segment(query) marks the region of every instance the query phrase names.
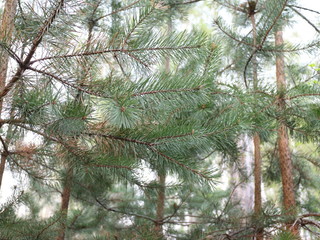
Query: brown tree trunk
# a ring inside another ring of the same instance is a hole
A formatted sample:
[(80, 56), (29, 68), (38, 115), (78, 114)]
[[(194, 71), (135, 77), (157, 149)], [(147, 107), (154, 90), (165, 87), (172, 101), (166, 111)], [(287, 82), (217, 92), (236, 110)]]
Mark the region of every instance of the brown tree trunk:
[[(294, 217), (296, 214), (296, 206), (294, 186), (293, 177), (292, 163), (289, 146), (289, 138), (287, 132), (287, 128), (285, 124), (285, 119), (281, 116), (279, 120), (278, 138), (278, 142), (279, 160), (282, 180), (283, 196), (283, 205), (286, 215)], [(276, 58), (276, 75), (278, 94), (278, 107), (280, 112), (284, 111), (286, 107), (285, 98), (284, 94), (286, 89), (286, 82), (284, 68), (284, 59), (283, 55), (278, 54)], [(275, 35), (275, 45), (279, 46), (283, 45), (283, 34), (281, 30), (278, 30)], [(292, 227), (292, 221), (287, 222), (287, 228), (291, 230), (293, 234), (298, 235), (298, 229), (296, 226)]]
[(5, 152), (1, 154), (0, 170), (0, 189), (1, 187), (2, 182), (5, 166), (6, 161), (7, 157), (7, 154), (5, 154)]
[[(1, 21), (0, 32), (0, 41), (6, 43), (4, 44), (10, 45), (13, 31), (14, 29), (14, 19), (16, 12), (17, 4), (17, 0), (7, 0), (5, 4), (4, 10)], [(6, 51), (2, 48), (0, 48), (0, 89), (3, 89), (5, 84), (7, 73), (9, 56)], [(1, 98), (0, 103), (0, 112), (1, 114), (3, 100)]]
[[(255, 133), (253, 138), (254, 146), (254, 213), (256, 217), (260, 217), (261, 215), (262, 208), (261, 185), (261, 160), (260, 137), (258, 133)], [(253, 86), (255, 92), (258, 88), (258, 64), (257, 59), (255, 53), (252, 58), (253, 70)], [(255, 10), (253, 9), (250, 16), (252, 27), (253, 39), (253, 43), (255, 47), (257, 44), (257, 37), (255, 17)], [(263, 240), (263, 228), (259, 227), (258, 228), (256, 234), (256, 240)]]
[(163, 234), (163, 228), (162, 230), (164, 214), (165, 198), (165, 185), (166, 175), (161, 173), (160, 173), (158, 177), (158, 182), (160, 186), (159, 187), (157, 200), (156, 217), (157, 221), (155, 224), (155, 230), (158, 234), (160, 236), (164, 235)]
[[(17, 5), (17, 0), (7, 0), (5, 3), (4, 11), (2, 16), (0, 28), (0, 41), (5, 43), (9, 45), (11, 41), (13, 31), (14, 27), (14, 18), (16, 13)], [(5, 50), (0, 48), (0, 90), (2, 90), (5, 86), (8, 67), (9, 56)], [(1, 187), (7, 156), (7, 154), (3, 153), (1, 154), (0, 171), (0, 189)], [(0, 99), (0, 119), (1, 117), (3, 105), (3, 99)]]
[(58, 237), (57, 236), (56, 240), (64, 240), (65, 238), (65, 234), (67, 226), (67, 220), (68, 210), (70, 199), (71, 191), (72, 187), (73, 171), (73, 167), (69, 166), (67, 171), (62, 193), (61, 198), (61, 209), (60, 207), (61, 215), (61, 224)]
[[(59, 234), (56, 240), (64, 240), (65, 238), (65, 234), (67, 227), (67, 221), (68, 211), (71, 193), (72, 188), (73, 172), (73, 166), (69, 164), (65, 179), (65, 181), (61, 198), (61, 209), (60, 207), (61, 215), (61, 225)], [(80, 67), (83, 69), (82, 72), (82, 76), (78, 82), (79, 86), (84, 85), (88, 77), (89, 68), (84, 64)], [(87, 36), (85, 52), (89, 49), (93, 35), (92, 34), (94, 26), (95, 25), (89, 24), (88, 25), (88, 36)], [(78, 91), (77, 96), (76, 94), (75, 101), (83, 104), (83, 100), (81, 91)], [(78, 141), (76, 137), (73, 140), (76, 146), (78, 145)], [(96, 11), (99, 6), (99, 2), (95, 7), (93, 11)]]
[(255, 187), (255, 191), (254, 210), (255, 214), (259, 215), (261, 212), (262, 207), (261, 188), (261, 161), (260, 142), (260, 138), (258, 134), (256, 133), (254, 136), (254, 163), (255, 167), (254, 169)]
[[(157, 199), (157, 203), (156, 216), (157, 221), (155, 224), (155, 230), (159, 236), (163, 236), (163, 227), (162, 229), (163, 223), (165, 204), (165, 187), (166, 176), (165, 172), (158, 172), (158, 182), (160, 187), (159, 188)], [(170, 73), (170, 59), (171, 58), (167, 57), (165, 63), (165, 69), (166, 73)], [(170, 15), (167, 23), (168, 31), (169, 35), (172, 31), (172, 20)]]

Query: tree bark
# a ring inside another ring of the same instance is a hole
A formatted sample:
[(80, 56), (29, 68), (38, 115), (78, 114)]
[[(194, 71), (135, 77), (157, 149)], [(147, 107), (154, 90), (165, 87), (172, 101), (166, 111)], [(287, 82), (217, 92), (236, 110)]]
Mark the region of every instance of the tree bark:
[[(289, 146), (289, 139), (286, 126), (284, 117), (281, 116), (279, 119), (278, 138), (278, 146), (279, 160), (282, 180), (283, 200), (283, 205), (286, 215), (294, 217), (296, 214), (296, 206), (294, 186), (293, 177), (293, 170), (291, 156)], [(282, 54), (278, 54), (276, 58), (276, 76), (278, 95), (278, 106), (279, 112), (283, 112), (286, 108), (285, 97), (286, 83), (284, 67), (284, 58)], [(275, 45), (279, 46), (283, 45), (283, 35), (282, 30), (278, 30), (275, 34)], [(292, 231), (293, 234), (298, 235), (298, 229), (296, 226), (292, 227), (292, 221), (287, 222), (287, 229)]]
[[(14, 23), (14, 18), (16, 13), (17, 5), (17, 0), (7, 0), (5, 3), (4, 11), (2, 16), (0, 30), (0, 41), (8, 45), (11, 43), (12, 33), (13, 35)], [(0, 46), (0, 91), (4, 88), (6, 81), (7, 74), (8, 68), (9, 56), (7, 52), (2, 48)], [(0, 171), (0, 188), (1, 190), (2, 181), (6, 162), (7, 156), (7, 154), (3, 153), (1, 154)], [(1, 117), (3, 106), (3, 98), (1, 98), (0, 101), (0, 117)]]
[[(4, 10), (1, 21), (0, 32), (0, 41), (7, 45), (10, 45), (13, 32), (14, 28), (14, 19), (16, 12), (17, 4), (17, 0), (7, 0), (5, 4)], [(0, 48), (0, 80), (0, 89), (3, 89), (5, 85), (7, 73), (9, 57), (8, 53), (2, 48)], [(3, 99), (0, 99), (0, 114), (1, 114)]]
[[(259, 218), (261, 216), (262, 208), (261, 185), (262, 181), (261, 180), (261, 146), (260, 148), (261, 141), (258, 132), (254, 133), (253, 141), (254, 145), (254, 212), (255, 216)], [(256, 91), (258, 88), (258, 64), (257, 59), (255, 53), (252, 58), (253, 74), (253, 89)], [(253, 42), (254, 46), (258, 45), (257, 44), (257, 36), (256, 27), (255, 14), (255, 10), (253, 10), (250, 16), (250, 18), (252, 26)], [(259, 227), (258, 227), (256, 231), (256, 240), (263, 240), (263, 228)]]
[(67, 226), (67, 221), (68, 211), (70, 199), (71, 191), (72, 187), (73, 171), (73, 167), (71, 166), (69, 166), (67, 170), (66, 176), (61, 197), (61, 206), (60, 210), (61, 214), (61, 224), (59, 234), (56, 240), (64, 240), (65, 238), (65, 234)]
[(162, 229), (163, 223), (164, 214), (165, 198), (165, 185), (166, 175), (162, 173), (160, 173), (158, 177), (158, 182), (160, 186), (159, 187), (157, 199), (157, 203), (156, 216), (157, 221), (155, 224), (155, 230), (158, 234), (160, 236), (164, 235), (163, 234), (163, 227)]
[(1, 188), (3, 176), (5, 167), (6, 160), (7, 158), (7, 154), (3, 153), (1, 155), (0, 170), (0, 188)]

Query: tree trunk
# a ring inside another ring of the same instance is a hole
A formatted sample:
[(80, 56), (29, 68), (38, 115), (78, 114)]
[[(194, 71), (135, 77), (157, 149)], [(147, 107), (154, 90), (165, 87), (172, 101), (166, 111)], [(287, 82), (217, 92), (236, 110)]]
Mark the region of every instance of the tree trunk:
[(0, 170), (0, 189), (1, 187), (2, 181), (5, 167), (6, 159), (7, 159), (7, 155), (5, 152), (1, 154)]
[[(0, 32), (0, 41), (6, 43), (4, 44), (10, 45), (13, 31), (14, 27), (14, 19), (16, 12), (17, 4), (17, 0), (7, 0), (5, 4), (4, 10), (1, 21)], [(9, 56), (6, 51), (2, 48), (1, 47), (0, 54), (0, 89), (3, 89), (5, 84), (7, 73), (8, 64)], [(3, 100), (1, 98), (0, 103), (0, 112), (1, 114)]]
[[(14, 27), (14, 19), (16, 12), (17, 4), (17, 0), (7, 0), (5, 3), (4, 11), (2, 16), (0, 30), (0, 41), (5, 43), (9, 45), (11, 41), (13, 31)], [(2, 90), (5, 86), (8, 67), (9, 56), (5, 50), (0, 48), (0, 90)], [(1, 187), (7, 156), (7, 154), (3, 153), (1, 154), (0, 171), (0, 189)], [(3, 99), (0, 99), (0, 119), (1, 117), (3, 105)]]
[(163, 231), (162, 227), (163, 223), (162, 221), (164, 217), (165, 196), (165, 185), (166, 175), (162, 173), (160, 173), (158, 177), (158, 182), (160, 186), (159, 187), (157, 201), (156, 217), (157, 221), (155, 224), (155, 231), (159, 234), (157, 235), (161, 236), (163, 235)]
[[(60, 212), (61, 210), (61, 225), (60, 232), (56, 240), (64, 240), (65, 234), (67, 227), (67, 218), (71, 192), (72, 188), (73, 172), (73, 166), (69, 164), (65, 179), (65, 182), (62, 194), (61, 205)], [(81, 86), (85, 84), (88, 77), (89, 68), (85, 64), (81, 66), (82, 70), (82, 75), (80, 79), (78, 80), (78, 84)], [(88, 36), (87, 36), (85, 52), (87, 52), (90, 46), (93, 35), (92, 36), (94, 25), (89, 23), (88, 24)], [(82, 96), (82, 92), (79, 90), (75, 98), (75, 102), (78, 102), (82, 104), (84, 100)], [(77, 138), (73, 138), (73, 140), (76, 146), (78, 145), (78, 140)], [(99, 6), (100, 2), (95, 7), (93, 11), (93, 12), (97, 10)]]
[(254, 167), (255, 165), (254, 171), (255, 187), (255, 191), (254, 210), (255, 214), (259, 215), (261, 212), (262, 207), (261, 188), (261, 161), (260, 142), (260, 138), (258, 134), (256, 133), (254, 136)]
[[(158, 193), (157, 202), (156, 217), (157, 221), (155, 224), (155, 231), (157, 232), (159, 236), (163, 236), (163, 229), (162, 227), (163, 223), (162, 221), (164, 217), (165, 199), (165, 186), (166, 176), (165, 172), (158, 172), (158, 182), (160, 186)], [(165, 69), (166, 73), (170, 73), (170, 57), (167, 57), (165, 61)], [(168, 30), (168, 34), (172, 33), (172, 20), (170, 15), (167, 24)]]
[[(261, 185), (261, 160), (260, 137), (258, 133), (255, 133), (253, 138), (254, 146), (254, 212), (255, 216), (259, 218), (261, 215), (262, 208)], [(257, 59), (255, 53), (252, 58), (253, 72), (253, 86), (255, 92), (258, 88), (258, 64)], [(253, 39), (253, 43), (255, 47), (257, 44), (257, 37), (255, 17), (255, 11), (252, 11), (251, 15), (250, 16), (252, 27)], [(259, 227), (258, 227), (256, 231), (256, 240), (263, 240), (263, 228)]]
[[(292, 163), (289, 146), (289, 141), (287, 132), (287, 128), (285, 124), (285, 119), (281, 116), (279, 120), (278, 138), (278, 142), (279, 160), (282, 180), (283, 196), (283, 205), (286, 215), (294, 217), (296, 214), (296, 206), (293, 176)], [(283, 55), (278, 54), (276, 58), (276, 75), (278, 94), (278, 107), (280, 112), (284, 111), (286, 107), (285, 98), (284, 94), (286, 89), (286, 82), (284, 68), (284, 59)], [(283, 34), (281, 30), (278, 30), (275, 35), (275, 45), (279, 46), (283, 45)], [(290, 229), (296, 236), (298, 233), (298, 227), (292, 227), (292, 221), (287, 222), (287, 228)]]
[(71, 166), (69, 166), (67, 171), (62, 193), (61, 198), (61, 209), (60, 207), (61, 215), (61, 224), (59, 234), (56, 240), (64, 240), (65, 238), (65, 234), (67, 226), (67, 220), (68, 210), (70, 199), (72, 185), (73, 171), (73, 167)]

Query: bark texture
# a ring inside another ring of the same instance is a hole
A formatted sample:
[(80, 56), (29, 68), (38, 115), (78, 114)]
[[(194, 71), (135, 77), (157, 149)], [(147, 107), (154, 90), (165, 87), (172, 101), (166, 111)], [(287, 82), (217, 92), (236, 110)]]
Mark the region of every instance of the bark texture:
[[(279, 160), (282, 180), (283, 198), (283, 206), (285, 210), (287, 215), (292, 216), (296, 215), (296, 206), (294, 186), (293, 177), (293, 170), (291, 156), (289, 146), (289, 139), (285, 123), (285, 119), (281, 116), (279, 120), (278, 138), (278, 142)], [(276, 71), (277, 87), (279, 95), (278, 96), (278, 104), (279, 112), (283, 112), (286, 107), (285, 99), (286, 81), (284, 67), (284, 59), (283, 55), (278, 54), (276, 58)], [(283, 45), (283, 34), (281, 30), (278, 30), (275, 35), (275, 43), (277, 47)], [(298, 233), (298, 229), (294, 226), (292, 228), (292, 222), (288, 222), (287, 228), (290, 229), (296, 236)]]
[(254, 152), (254, 162), (255, 166), (254, 170), (255, 186), (255, 190), (254, 211), (256, 214), (260, 214), (261, 212), (262, 207), (261, 188), (261, 161), (260, 142), (260, 138), (258, 134), (256, 133), (254, 136), (254, 147), (255, 145)]
[[(4, 10), (1, 21), (0, 32), (0, 42), (1, 42), (6, 45), (10, 45), (14, 28), (14, 18), (16, 13), (17, 5), (17, 0), (7, 0), (5, 4)], [(7, 52), (1, 47), (0, 50), (0, 89), (4, 89), (6, 79), (8, 66), (9, 56)], [(3, 100), (1, 98), (0, 103), (0, 112), (1, 114)]]
[[(14, 28), (14, 18), (16, 13), (17, 5), (17, 0), (7, 0), (5, 3), (4, 11), (2, 16), (0, 28), (0, 42), (1, 42), (6, 45), (10, 45), (12, 37)], [(4, 89), (4, 88), (6, 81), (7, 74), (8, 68), (9, 56), (7, 52), (1, 47), (0, 48), (0, 90)], [(7, 154), (3, 153), (1, 154), (0, 171), (0, 188), (1, 188), (4, 171), (7, 157)], [(1, 98), (0, 101), (0, 117), (1, 117), (3, 105), (3, 98)]]
[(69, 205), (71, 192), (72, 187), (73, 171), (73, 167), (69, 166), (67, 171), (65, 180), (63, 190), (61, 197), (61, 209), (60, 207), (61, 215), (61, 224), (59, 233), (57, 238), (55, 239), (58, 240), (64, 240), (65, 238), (65, 234), (67, 226), (67, 218)]

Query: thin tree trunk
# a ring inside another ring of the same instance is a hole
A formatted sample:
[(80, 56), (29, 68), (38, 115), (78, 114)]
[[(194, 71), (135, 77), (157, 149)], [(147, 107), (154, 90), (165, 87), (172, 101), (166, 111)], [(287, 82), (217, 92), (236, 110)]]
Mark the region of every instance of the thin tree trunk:
[[(165, 186), (166, 176), (165, 172), (158, 172), (158, 182), (160, 186), (158, 193), (157, 200), (156, 216), (157, 222), (155, 222), (155, 230), (158, 234), (159, 236), (163, 236), (163, 227), (162, 229), (163, 223), (165, 204)], [(170, 59), (171, 58), (167, 57), (165, 63), (165, 69), (166, 73), (170, 73)], [(168, 29), (168, 33), (169, 35), (172, 31), (172, 20), (170, 15), (168, 21), (167, 25)]]
[[(65, 234), (67, 227), (67, 218), (71, 192), (72, 188), (73, 172), (73, 166), (69, 164), (68, 169), (66, 174), (65, 183), (63, 188), (60, 212), (61, 210), (61, 225), (60, 232), (56, 240), (64, 240), (65, 238)], [(94, 25), (90, 23), (88, 23), (88, 36), (87, 36), (85, 52), (89, 49), (93, 35), (92, 36)], [(82, 66), (82, 76), (78, 82), (78, 83), (81, 87), (86, 81), (88, 77), (89, 68), (85, 65)], [(83, 103), (83, 99), (81, 90), (80, 92), (79, 90), (75, 98), (75, 102), (82, 103)], [(94, 12), (96, 11), (99, 6), (99, 2), (93, 11)], [(77, 138), (73, 139), (76, 145), (78, 144)]]
[[(9, 45), (11, 41), (13, 31), (14, 27), (14, 18), (16, 13), (17, 5), (17, 0), (7, 0), (5, 4), (4, 10), (1, 21), (0, 32), (0, 41), (5, 43)], [(8, 67), (9, 56), (5, 50), (0, 48), (0, 90), (2, 90), (5, 86)], [(1, 154), (0, 171), (0, 188), (1, 190), (2, 181), (6, 162), (7, 156), (7, 154), (3, 153)], [(3, 100), (1, 97), (0, 102), (0, 117), (1, 117), (3, 105)]]
[(5, 166), (6, 161), (7, 157), (7, 155), (4, 151), (1, 155), (0, 170), (0, 188), (1, 186), (3, 177)]
[[(258, 133), (255, 133), (253, 138), (254, 148), (254, 213), (257, 218), (261, 215), (262, 208), (261, 185), (261, 160), (260, 137)], [(258, 64), (257, 59), (255, 53), (252, 58), (253, 70), (253, 86), (254, 90), (258, 90)], [(257, 44), (257, 37), (255, 17), (255, 8), (254, 8), (250, 16), (252, 27), (253, 39), (253, 43), (255, 47)], [(258, 227), (256, 234), (256, 240), (263, 240), (263, 228)]]
[(157, 235), (162, 236), (163, 234), (163, 227), (162, 229), (163, 223), (162, 221), (164, 217), (165, 195), (165, 184), (166, 176), (164, 173), (160, 173), (158, 177), (159, 188), (158, 193), (157, 200), (156, 217), (157, 221), (155, 224), (155, 231), (159, 234)]
[[(283, 206), (285, 211), (288, 216), (296, 216), (296, 206), (294, 186), (293, 177), (292, 163), (289, 146), (289, 140), (287, 132), (287, 128), (283, 118), (279, 118), (278, 141), (278, 146), (280, 167), (282, 180), (283, 196)], [(283, 55), (278, 54), (276, 58), (276, 75), (278, 94), (278, 103), (279, 111), (284, 111), (286, 107), (285, 98), (284, 93), (286, 89), (286, 82), (284, 68), (284, 59)], [(283, 45), (283, 35), (282, 30), (278, 30), (275, 35), (275, 45), (279, 46)], [(298, 227), (292, 227), (292, 221), (287, 223), (287, 228), (291, 230), (293, 234), (298, 235)]]
[[(7, 0), (5, 4), (4, 11), (2, 17), (0, 29), (0, 41), (3, 42), (8, 45), (11, 43), (11, 40), (14, 27), (14, 19), (16, 12), (17, 4), (17, 0)], [(4, 89), (7, 73), (9, 56), (6, 51), (2, 48), (0, 51), (0, 89)], [(1, 98), (0, 101), (0, 115), (1, 113), (3, 100)]]
[(56, 240), (64, 240), (65, 238), (65, 234), (67, 226), (67, 220), (68, 210), (70, 199), (71, 192), (72, 186), (73, 171), (73, 167), (71, 166), (69, 166), (67, 170), (66, 176), (63, 188), (63, 190), (61, 198), (61, 209), (60, 207), (61, 215), (61, 224), (59, 234)]

